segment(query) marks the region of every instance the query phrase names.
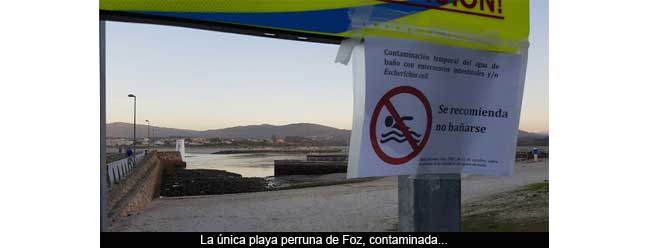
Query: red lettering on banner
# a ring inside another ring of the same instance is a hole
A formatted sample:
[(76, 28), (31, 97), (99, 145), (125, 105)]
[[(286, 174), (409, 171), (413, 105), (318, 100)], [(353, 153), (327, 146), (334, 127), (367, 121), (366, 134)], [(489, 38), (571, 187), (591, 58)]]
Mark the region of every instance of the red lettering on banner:
[(380, 0), (380, 1), (397, 4), (420, 7), (430, 9), (434, 9), (453, 12), (484, 17), (499, 19), (505, 19), (502, 15), (502, 0), (436, 0), (435, 2), (441, 6), (435, 6), (431, 4), (434, 0), (427, 0), (426, 3), (422, 3), (406, 1), (392, 0)]
[[(457, 7), (461, 6), (467, 9), (474, 10), (478, 4), (480, 10), (482, 11), (487, 9), (489, 9), (489, 12), (494, 13), (495, 11), (495, 7), (498, 7), (498, 13), (502, 13), (502, 0), (453, 0), (452, 5), (452, 6)], [(439, 1), (437, 2), (443, 4), (447, 2), (448, 1), (443, 0)], [(462, 3), (459, 6), (458, 2)], [(496, 1), (496, 6), (495, 4)]]
[(475, 7), (477, 3), (477, 0), (470, 0), (472, 1), (468, 3), (468, 0), (461, 0), (462, 5), (466, 8), (471, 9)]

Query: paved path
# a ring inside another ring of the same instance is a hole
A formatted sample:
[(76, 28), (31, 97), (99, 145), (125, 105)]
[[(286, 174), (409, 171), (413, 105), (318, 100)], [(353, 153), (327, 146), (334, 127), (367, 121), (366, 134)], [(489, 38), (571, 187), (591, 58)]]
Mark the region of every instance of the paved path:
[[(384, 231), (390, 229), (397, 220), (398, 207), (397, 198), (397, 177), (387, 177), (368, 182), (289, 190), (238, 194), (156, 199), (140, 214), (126, 218), (112, 227), (113, 231), (209, 231), (213, 232), (230, 231)], [(511, 190), (520, 186), (548, 179), (548, 161), (535, 163), (518, 163), (516, 167), (516, 175), (512, 177), (493, 177), (471, 176), (462, 179), (462, 202), (467, 202), (477, 200), (495, 193)]]

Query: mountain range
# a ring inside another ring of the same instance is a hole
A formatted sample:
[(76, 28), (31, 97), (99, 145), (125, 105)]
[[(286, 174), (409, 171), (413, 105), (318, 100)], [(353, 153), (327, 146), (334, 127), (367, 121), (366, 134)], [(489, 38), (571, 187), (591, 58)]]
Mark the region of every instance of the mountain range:
[(545, 133), (535, 133), (519, 130), (517, 141), (518, 145), (548, 145), (549, 143), (549, 138), (548, 131)]
[[(294, 124), (282, 125), (279, 126), (266, 124), (241, 126), (219, 129), (212, 129), (202, 131), (150, 126), (151, 137), (197, 137), (214, 138), (218, 137), (223, 138), (250, 138), (255, 139), (270, 138), (274, 135), (280, 138), (288, 136), (299, 136), (332, 137), (347, 138), (350, 134), (350, 130), (340, 129), (317, 124), (305, 123), (298, 123)], [(121, 137), (128, 138), (133, 137), (133, 123), (116, 122), (107, 124), (107, 137)], [(147, 137), (147, 125), (136, 125), (136, 138), (142, 138)]]
[[(270, 138), (274, 135), (279, 138), (290, 136), (317, 137), (333, 137), (337, 139), (347, 139), (350, 135), (350, 130), (335, 128), (317, 124), (307, 123), (295, 123), (297, 124), (279, 125), (272, 125), (266, 124), (241, 126), (219, 129), (213, 129), (200, 131), (194, 130), (160, 127), (150, 126), (151, 137), (197, 137), (214, 138), (218, 137), (223, 138), (250, 138), (255, 139)], [(133, 123), (114, 122), (107, 124), (107, 136), (117, 138), (117, 137), (128, 138), (133, 137)], [(518, 145), (548, 145), (549, 134), (533, 133), (519, 130), (518, 137)], [(136, 126), (136, 138), (142, 138), (147, 137), (147, 125), (140, 124)]]

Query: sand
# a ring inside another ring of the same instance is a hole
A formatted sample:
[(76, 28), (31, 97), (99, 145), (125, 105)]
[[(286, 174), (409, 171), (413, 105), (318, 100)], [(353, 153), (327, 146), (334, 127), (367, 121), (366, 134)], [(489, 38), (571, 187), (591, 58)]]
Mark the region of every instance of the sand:
[[(377, 180), (346, 184), (276, 191), (206, 196), (180, 197), (156, 199), (142, 212), (113, 224), (110, 229), (114, 231), (208, 231), (212, 232), (231, 231), (384, 231), (392, 229), (398, 218), (397, 177), (385, 177)], [(509, 191), (528, 184), (542, 182), (548, 179), (548, 161), (517, 163), (515, 176), (502, 177), (469, 176), (462, 179), (462, 203), (466, 204), (499, 193)]]

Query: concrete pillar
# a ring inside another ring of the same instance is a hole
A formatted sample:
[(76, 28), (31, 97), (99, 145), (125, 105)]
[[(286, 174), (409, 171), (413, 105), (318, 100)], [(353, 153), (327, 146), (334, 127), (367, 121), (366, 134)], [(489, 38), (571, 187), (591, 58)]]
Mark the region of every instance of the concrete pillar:
[(405, 176), (399, 176), (398, 181), (399, 219), (399, 230), (403, 232), (456, 232), (460, 231), (461, 225), (461, 183), (460, 174), (433, 174), (429, 175)]

